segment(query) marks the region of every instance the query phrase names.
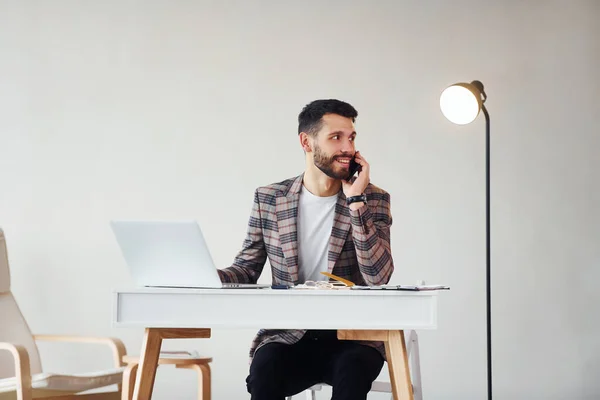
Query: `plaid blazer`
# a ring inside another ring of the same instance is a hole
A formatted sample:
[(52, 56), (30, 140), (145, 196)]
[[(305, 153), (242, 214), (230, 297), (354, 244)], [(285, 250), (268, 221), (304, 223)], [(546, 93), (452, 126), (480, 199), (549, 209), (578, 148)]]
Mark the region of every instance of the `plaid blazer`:
[[(299, 198), (304, 174), (297, 177), (256, 189), (246, 237), (241, 250), (236, 257), (232, 266), (218, 271), (222, 282), (249, 283), (256, 283), (268, 258), (272, 268), (272, 284), (299, 284), (298, 263), (297, 222)], [(390, 227), (392, 223), (390, 208), (390, 194), (370, 183), (366, 189), (367, 205), (352, 211), (345, 203), (346, 198), (341, 188), (339, 193), (335, 211), (334, 222), (329, 242), (328, 259), (328, 272), (349, 280), (358, 285), (380, 285), (388, 283), (394, 269), (390, 244)], [(261, 329), (253, 340), (250, 352), (251, 360), (257, 349), (265, 344), (275, 342), (290, 344), (299, 342), (306, 330), (270, 330)], [(360, 343), (374, 347), (385, 357), (383, 342), (365, 342)]]

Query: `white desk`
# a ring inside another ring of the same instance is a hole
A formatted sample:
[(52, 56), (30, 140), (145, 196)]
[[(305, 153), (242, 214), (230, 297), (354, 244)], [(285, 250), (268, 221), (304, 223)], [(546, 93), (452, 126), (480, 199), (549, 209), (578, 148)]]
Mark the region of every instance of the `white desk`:
[[(323, 329), (338, 329), (338, 338), (349, 340), (373, 340), (385, 342), (391, 383), (395, 399), (413, 399), (403, 330), (437, 329), (437, 292), (419, 292), (372, 290), (297, 290), (245, 289), (202, 289), (141, 288), (115, 292), (113, 322), (116, 327), (145, 327), (145, 335), (133, 398), (137, 400), (150, 399), (162, 339), (191, 338), (210, 338), (210, 328)], [(314, 310), (330, 310), (326, 315)]]

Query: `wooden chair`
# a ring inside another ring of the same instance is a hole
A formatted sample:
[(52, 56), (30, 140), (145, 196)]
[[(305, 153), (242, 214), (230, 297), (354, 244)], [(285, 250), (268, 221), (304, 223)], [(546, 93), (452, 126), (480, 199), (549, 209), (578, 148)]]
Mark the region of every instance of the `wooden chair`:
[[(126, 353), (125, 347), (121, 341), (112, 338), (50, 335), (33, 335), (30, 330), (10, 290), (10, 273), (4, 232), (0, 228), (0, 313), (1, 317), (0, 330), (0, 400), (26, 400), (41, 398), (48, 400), (116, 400), (120, 399), (122, 377), (124, 369), (121, 359)], [(114, 367), (103, 371), (89, 372), (68, 375), (64, 374), (43, 373), (36, 341), (72, 342), (98, 344), (106, 345), (114, 356)], [(93, 389), (101, 389), (116, 385), (117, 390), (88, 394), (82, 393)]]
[[(406, 348), (410, 363), (410, 368), (414, 400), (422, 400), (422, 393), (421, 376), (419, 350), (418, 336), (416, 331), (406, 331)], [(390, 393), (391, 397), (389, 397), (393, 400), (391, 383), (383, 381), (374, 381), (370, 392), (375, 392)], [(325, 384), (317, 384), (308, 389), (304, 392), (307, 400), (316, 400), (316, 392), (322, 389)], [(288, 396), (285, 400), (292, 400), (292, 396)]]

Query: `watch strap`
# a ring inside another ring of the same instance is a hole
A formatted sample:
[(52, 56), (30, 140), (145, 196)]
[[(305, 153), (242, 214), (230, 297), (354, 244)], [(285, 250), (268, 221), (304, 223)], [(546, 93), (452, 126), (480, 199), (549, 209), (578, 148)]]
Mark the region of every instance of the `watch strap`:
[(367, 204), (367, 198), (365, 194), (360, 194), (362, 195), (347, 197), (346, 202), (347, 205), (358, 202), (365, 202), (363, 203)]

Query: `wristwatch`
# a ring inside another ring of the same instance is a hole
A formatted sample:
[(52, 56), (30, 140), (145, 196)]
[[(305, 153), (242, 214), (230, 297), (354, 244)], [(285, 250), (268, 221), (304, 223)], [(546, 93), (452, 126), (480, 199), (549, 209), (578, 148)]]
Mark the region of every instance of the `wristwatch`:
[(364, 202), (364, 204), (367, 204), (367, 196), (364, 194), (360, 194), (362, 195), (348, 197), (346, 200), (346, 204), (349, 205), (353, 203), (360, 202)]

